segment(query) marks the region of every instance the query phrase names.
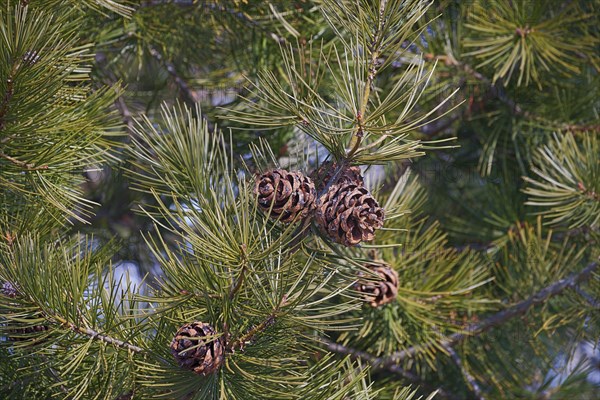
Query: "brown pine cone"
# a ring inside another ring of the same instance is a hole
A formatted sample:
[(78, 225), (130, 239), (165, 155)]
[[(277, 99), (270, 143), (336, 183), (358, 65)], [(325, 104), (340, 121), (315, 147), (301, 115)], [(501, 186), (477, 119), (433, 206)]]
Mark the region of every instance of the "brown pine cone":
[[(37, 332), (44, 332), (49, 330), (49, 327), (45, 325), (36, 325), (34, 326), (30, 326), (22, 328), (13, 328), (6, 331), (7, 336), (7, 340), (15, 342), (28, 341), (35, 337)], [(39, 339), (35, 338), (34, 341)]]
[(398, 289), (398, 275), (396, 271), (387, 264), (374, 264), (376, 263), (364, 265), (368, 268), (380, 277), (381, 277), (382, 281), (373, 281), (361, 280), (356, 283), (355, 288), (358, 291), (363, 293), (366, 301), (373, 307), (377, 307), (391, 302), (397, 297)]
[(258, 197), (258, 205), (263, 211), (268, 213), (272, 205), (270, 216), (284, 223), (288, 223), (305, 217), (315, 208), (316, 192), (314, 184), (310, 178), (305, 176), (301, 172), (295, 171), (289, 172), (283, 169), (276, 169), (267, 172), (257, 179), (254, 192)]
[(375, 230), (383, 227), (384, 211), (365, 187), (351, 183), (334, 185), (319, 199), (316, 213), (316, 221), (321, 230), (333, 240), (346, 246), (353, 246), (363, 241), (370, 241), (374, 239)]
[(323, 190), (327, 185), (331, 186), (336, 184), (353, 183), (359, 186), (363, 186), (363, 176), (362, 178), (360, 167), (356, 166), (349, 166), (339, 172), (337, 177), (334, 182), (330, 182), (338, 168), (338, 164), (330, 161), (328, 161), (321, 164), (319, 168), (312, 173), (311, 176), (316, 185), (318, 191)]
[[(216, 332), (213, 327), (208, 324), (200, 322), (193, 322), (182, 326), (177, 332), (170, 345), (171, 352), (182, 368), (192, 370), (198, 374), (205, 375), (213, 373), (218, 370), (223, 361), (223, 355), (224, 351), (223, 346), (219, 338), (214, 338)], [(205, 337), (210, 335), (210, 339)]]

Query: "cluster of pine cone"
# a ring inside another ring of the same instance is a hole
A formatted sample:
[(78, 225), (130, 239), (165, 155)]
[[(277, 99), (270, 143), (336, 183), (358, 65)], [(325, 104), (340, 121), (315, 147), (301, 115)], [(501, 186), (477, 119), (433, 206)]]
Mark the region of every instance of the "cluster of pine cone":
[(272, 217), (284, 223), (294, 222), (313, 216), (319, 229), (333, 240), (346, 246), (354, 246), (363, 241), (372, 241), (375, 235), (375, 230), (383, 227), (384, 211), (376, 200), (364, 186), (360, 168), (356, 166), (341, 168), (334, 163), (324, 163), (321, 167), (312, 173), (310, 178), (301, 172), (277, 169), (266, 172), (257, 179), (254, 191), (258, 198), (258, 206)]
[[(309, 177), (298, 171), (288, 171), (284, 169), (276, 169), (268, 171), (258, 177), (254, 190), (259, 208), (282, 223), (291, 223), (313, 217), (319, 229), (333, 240), (346, 246), (354, 246), (363, 241), (369, 241), (374, 238), (375, 230), (383, 226), (384, 212), (375, 199), (364, 186), (360, 168), (356, 167), (339, 168), (335, 163), (325, 163)], [(214, 374), (222, 366), (225, 354), (224, 346), (213, 327), (209, 324), (197, 321), (183, 325), (176, 333), (170, 345), (171, 352), (181, 367), (202, 375)], [(397, 294), (398, 278), (394, 270), (388, 267), (377, 265), (371, 269), (384, 280), (378, 281), (362, 279), (356, 284), (355, 289), (363, 293), (366, 301), (374, 307), (391, 302)]]

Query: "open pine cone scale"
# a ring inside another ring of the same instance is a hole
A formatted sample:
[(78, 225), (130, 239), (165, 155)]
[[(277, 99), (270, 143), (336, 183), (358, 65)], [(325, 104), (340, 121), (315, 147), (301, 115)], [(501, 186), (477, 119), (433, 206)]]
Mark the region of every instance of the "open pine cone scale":
[(277, 169), (263, 174), (257, 181), (254, 192), (258, 195), (258, 203), (261, 209), (266, 212), (271, 211), (271, 217), (278, 218), (281, 222), (288, 223), (294, 221), (297, 217), (304, 218), (314, 207), (314, 201), (316, 197), (315, 187), (310, 178), (304, 176), (301, 172), (295, 171), (289, 172), (282, 169)]
[(333, 185), (326, 194), (321, 197), (320, 204), (317, 209), (317, 224), (323, 228), (332, 239), (347, 246), (353, 246), (363, 241), (373, 240), (376, 230), (383, 226), (384, 211), (365, 187), (354, 184)]

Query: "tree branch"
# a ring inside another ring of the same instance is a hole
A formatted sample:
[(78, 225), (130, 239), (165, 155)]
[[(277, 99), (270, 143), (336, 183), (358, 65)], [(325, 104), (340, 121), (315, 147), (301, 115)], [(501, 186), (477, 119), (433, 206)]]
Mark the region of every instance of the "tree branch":
[(101, 341), (105, 343), (114, 345), (120, 348), (126, 349), (135, 353), (142, 353), (146, 351), (142, 348), (126, 342), (100, 333), (90, 328), (86, 327), (77, 326), (69, 322), (65, 319), (59, 316), (55, 315), (51, 315), (50, 318), (54, 319), (60, 323), (68, 327), (75, 332), (88, 336), (93, 339)]
[(193, 92), (189, 87), (187, 83), (178, 73), (173, 63), (165, 59), (161, 53), (153, 47), (150, 47), (149, 50), (151, 55), (164, 66), (168, 73), (172, 76), (182, 95), (182, 97), (185, 103), (192, 106), (196, 103), (197, 99)]
[[(115, 101), (115, 106), (119, 112), (122, 120), (124, 124), (125, 124), (130, 135), (135, 135), (135, 131), (133, 128), (134, 123), (132, 115), (123, 97), (119, 95)], [(107, 66), (107, 62), (106, 55), (100, 52), (96, 54), (96, 61), (102, 72), (107, 78), (107, 82), (110, 86), (115, 85), (118, 81), (117, 77), (113, 71)]]
[(246, 252), (247, 248), (246, 244), (242, 244), (240, 247), (242, 259), (242, 268), (236, 283), (232, 287), (230, 291), (229, 298), (232, 300), (241, 287), (247, 270), (249, 261), (247, 257), (247, 253)]
[[(382, 363), (382, 358), (378, 357), (367, 352), (348, 347), (338, 343), (333, 342), (324, 338), (320, 338), (321, 342), (324, 344), (325, 348), (331, 352), (344, 355), (349, 355), (353, 360), (360, 359), (368, 362), (374, 370)], [(386, 368), (389, 371), (397, 375), (406, 381), (417, 384), (427, 390), (432, 392), (436, 390), (438, 391), (438, 396), (451, 400), (458, 400), (459, 397), (441, 388), (433, 388), (426, 382), (417, 375), (404, 369), (397, 365), (392, 365)]]
[(9, 107), (9, 103), (12, 98), (14, 91), (14, 85), (13, 78), (14, 66), (12, 71), (9, 75), (6, 80), (7, 87), (3, 97), (2, 104), (0, 107), (0, 131), (4, 130), (5, 124), (5, 117), (8, 111)]
[(27, 170), (31, 171), (40, 170), (47, 170), (48, 166), (47, 165), (37, 166), (35, 164), (31, 163), (27, 163), (10, 156), (1, 151), (0, 152), (0, 157), (9, 161), (15, 165)]
[(460, 358), (453, 348), (449, 346), (444, 346), (445, 349), (449, 354), (451, 358), (456, 365), (460, 370), (463, 376), (472, 390), (474, 395), (477, 400), (486, 400), (482, 393), (481, 389), (475, 379), (470, 373), (464, 366)]
[(579, 286), (581, 285), (575, 285), (574, 287), (576, 292), (593, 308), (598, 309), (600, 309), (600, 300), (597, 299), (585, 291)]
[(90, 328), (82, 327), (78, 327), (71, 324), (70, 328), (75, 331), (86, 335), (93, 339), (96, 339), (103, 342), (114, 345), (118, 347), (127, 349), (135, 353), (141, 353), (145, 351), (143, 348), (136, 346), (118, 339), (113, 338), (99, 333)]
[(357, 126), (349, 145), (350, 149), (347, 154), (346, 158), (349, 159), (356, 153), (360, 146), (364, 133), (363, 122), (368, 104), (372, 86), (376, 75), (379, 55), (381, 39), (385, 25), (385, 9), (387, 4), (387, 0), (383, 0), (380, 2), (379, 13), (379, 22), (376, 30), (373, 36), (370, 47), (371, 51), (371, 58), (368, 64), (368, 73), (363, 96), (356, 118)]
[(226, 349), (231, 352), (235, 351), (235, 348), (238, 347), (242, 350), (247, 342), (254, 338), (257, 334), (262, 332), (274, 324), (277, 317), (278, 317), (279, 311), (287, 302), (287, 296), (284, 296), (280, 302), (267, 317), (264, 321), (250, 329), (250, 330), (240, 337), (232, 342)]
[(197, 3), (192, 0), (149, 0), (141, 3), (139, 7), (140, 8), (172, 4), (182, 7), (187, 7), (198, 6), (200, 3), (200, 7), (214, 11), (224, 12), (233, 16), (247, 24), (248, 26), (255, 27), (261, 30), (275, 41), (282, 44), (288, 42), (285, 38), (277, 34), (266, 29), (249, 15), (243, 12), (228, 8), (212, 1), (204, 1)]
[[(596, 261), (589, 264), (582, 270), (556, 282), (544, 288), (525, 300), (495, 314), (485, 319), (479, 323), (470, 325), (465, 328), (463, 332), (453, 334), (440, 342), (443, 347), (452, 346), (470, 337), (479, 335), (516, 317), (524, 314), (532, 307), (543, 303), (555, 296), (560, 294), (567, 289), (575, 287), (580, 282), (588, 277), (600, 264)], [(406, 359), (414, 357), (419, 351), (434, 345), (431, 341), (430, 343), (411, 347), (405, 350), (397, 352), (387, 357), (377, 365), (381, 368), (388, 369)]]
[(429, 53), (424, 55), (425, 60), (436, 60), (443, 61), (446, 65), (455, 67), (471, 76), (488, 86), (491, 94), (501, 102), (508, 106), (514, 115), (523, 117), (548, 125), (553, 125), (560, 129), (575, 132), (591, 131), (596, 132), (600, 132), (600, 124), (570, 124), (566, 123), (558, 124), (526, 110), (517, 102), (506, 95), (501, 84), (494, 83), (488, 78), (476, 70), (470, 65), (461, 61), (456, 60), (451, 54), (445, 55), (436, 55)]

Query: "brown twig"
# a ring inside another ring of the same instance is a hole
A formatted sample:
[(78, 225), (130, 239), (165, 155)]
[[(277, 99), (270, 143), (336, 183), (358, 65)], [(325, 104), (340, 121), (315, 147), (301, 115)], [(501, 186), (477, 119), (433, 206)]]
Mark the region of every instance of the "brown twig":
[(87, 327), (77, 326), (69, 322), (65, 319), (56, 315), (52, 315), (49, 317), (68, 327), (75, 332), (88, 336), (92, 339), (101, 341), (105, 343), (114, 345), (117, 347), (126, 349), (135, 353), (142, 353), (146, 351), (142, 348), (129, 343), (100, 333), (92, 329)]
[(247, 257), (247, 252), (246, 254), (247, 246), (243, 243), (240, 247), (242, 262), (242, 268), (235, 285), (231, 288), (229, 296), (232, 300), (241, 287), (244, 280), (245, 274), (248, 268), (249, 261)]
[(385, 27), (385, 9), (387, 4), (387, 0), (382, 0), (380, 3), (379, 14), (379, 22), (370, 45), (371, 57), (368, 64), (368, 73), (361, 104), (356, 116), (356, 128), (349, 145), (350, 150), (347, 153), (346, 158), (349, 159), (356, 153), (360, 146), (365, 133), (364, 130), (363, 122), (367, 108), (369, 99), (374, 81), (377, 73), (379, 54), (379, 46), (382, 34)]
[(44, 362), (44, 363), (48, 364), (48, 370), (53, 379), (57, 384), (63, 393), (68, 394), (69, 392), (67, 388), (64, 385), (62, 380), (54, 368), (50, 367), (50, 363), (45, 355), (41, 355), (41, 357)]
[(189, 87), (187, 83), (178, 73), (173, 63), (164, 58), (162, 54), (157, 50), (153, 47), (149, 47), (149, 51), (152, 56), (164, 66), (168, 73), (172, 76), (182, 95), (182, 97), (185, 103), (193, 106), (197, 101), (196, 97), (193, 92)]
[[(552, 284), (544, 288), (525, 300), (495, 314), (485, 319), (481, 322), (467, 326), (463, 332), (456, 333), (441, 341), (441, 346), (452, 346), (470, 337), (476, 336), (486, 332), (518, 316), (525, 314), (528, 310), (537, 305), (542, 304), (552, 297), (560, 294), (567, 289), (573, 288), (580, 282), (588, 277), (598, 266), (599, 262), (592, 262), (579, 272), (571, 275)], [(381, 368), (388, 369), (406, 359), (414, 357), (419, 351), (431, 347), (436, 343), (430, 343), (422, 345), (414, 346), (402, 351), (397, 352), (380, 361), (377, 365)]]
[[(367, 352), (348, 347), (338, 343), (333, 342), (327, 339), (322, 338), (321, 341), (327, 350), (338, 354), (349, 355), (353, 360), (360, 359), (369, 363), (373, 369), (377, 369), (382, 359)], [(459, 397), (441, 388), (433, 388), (426, 382), (417, 375), (404, 369), (397, 365), (392, 365), (385, 369), (412, 383), (418, 384), (425, 389), (432, 392), (437, 390), (438, 396), (444, 398), (452, 400), (458, 400)]]
[(222, 12), (233, 16), (250, 26), (255, 27), (261, 30), (268, 36), (277, 42), (282, 44), (288, 42), (285, 38), (267, 29), (249, 15), (243, 12), (232, 9), (219, 4), (217, 2), (205, 1), (199, 3), (188, 0), (148, 0), (150, 1), (145, 1), (140, 4), (139, 8), (143, 8), (170, 4), (182, 7), (190, 7), (197, 6), (215, 12)]
[(580, 287), (580, 285), (575, 285), (574, 288), (578, 295), (582, 297), (591, 307), (596, 309), (600, 309), (600, 300), (595, 298)]
[(473, 393), (475, 397), (474, 398), (478, 400), (485, 400), (485, 398), (479, 385), (475, 379), (465, 367), (462, 362), (462, 361), (456, 352), (453, 348), (449, 346), (444, 347), (448, 353), (455, 364), (460, 370), (463, 376), (467, 382)]
[(227, 351), (232, 352), (238, 347), (241, 351), (245, 347), (246, 343), (254, 338), (258, 334), (262, 332), (274, 324), (279, 314), (280, 309), (285, 305), (287, 301), (287, 297), (285, 295), (280, 302), (268, 316), (259, 324), (255, 326), (248, 331), (237, 339), (231, 342), (229, 346), (227, 346)]
[[(128, 133), (132, 136), (135, 135), (135, 130), (133, 129), (134, 123), (133, 117), (123, 97), (119, 95), (115, 101), (115, 106), (119, 112), (121, 116), (122, 122), (126, 125)], [(100, 52), (96, 54), (96, 61), (102, 72), (107, 78), (105, 83), (111, 86), (114, 85), (118, 82), (118, 79), (114, 72), (109, 68), (108, 68), (106, 55)]]
[(5, 124), (5, 117), (8, 111), (9, 107), (10, 100), (12, 99), (14, 92), (14, 83), (13, 79), (14, 67), (6, 81), (7, 85), (0, 108), (0, 131), (4, 130)]
[(0, 158), (1, 158), (5, 159), (18, 166), (29, 171), (43, 170), (47, 170), (49, 167), (46, 165), (36, 166), (35, 164), (31, 163), (27, 163), (10, 156), (1, 151), (0, 152)]
[(493, 82), (470, 65), (461, 61), (457, 60), (451, 55), (436, 55), (429, 53), (424, 55), (425, 60), (438, 60), (444, 62), (445, 65), (452, 66), (462, 71), (483, 83), (489, 88), (489, 92), (496, 98), (507, 106), (512, 111), (514, 115), (526, 118), (547, 125), (552, 125), (564, 130), (575, 132), (591, 131), (596, 132), (600, 132), (600, 124), (571, 124), (563, 123), (558, 125), (554, 122), (525, 110), (522, 106), (513, 99), (507, 96), (504, 91), (501, 81), (497, 83)]

